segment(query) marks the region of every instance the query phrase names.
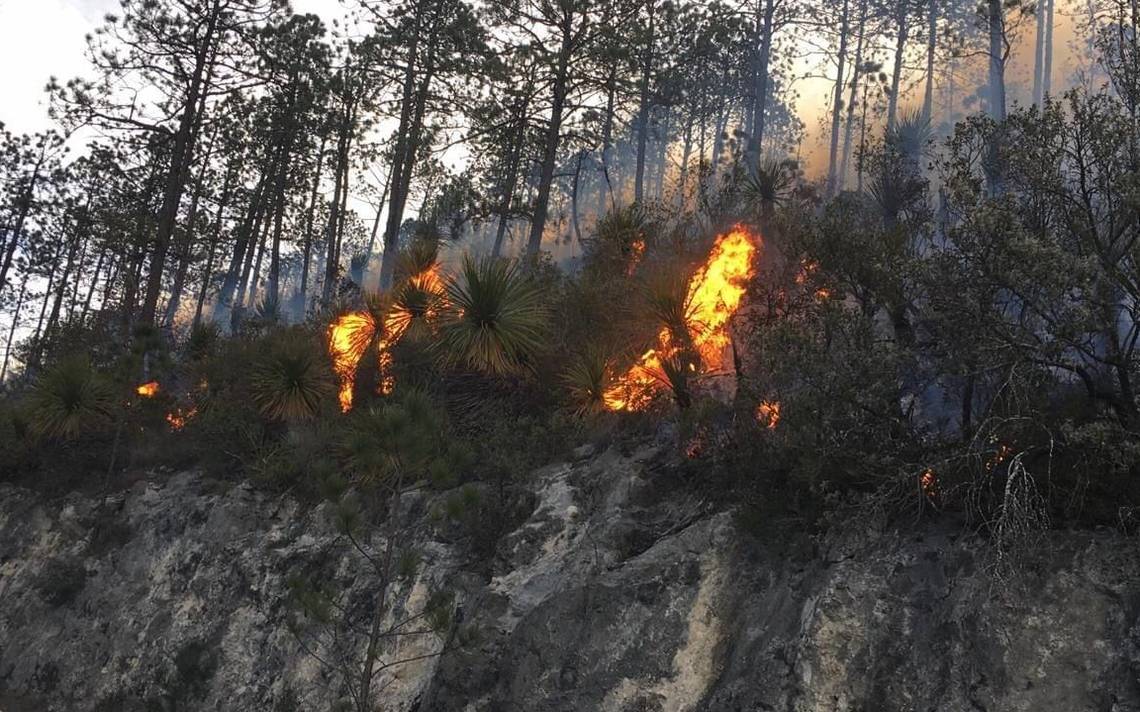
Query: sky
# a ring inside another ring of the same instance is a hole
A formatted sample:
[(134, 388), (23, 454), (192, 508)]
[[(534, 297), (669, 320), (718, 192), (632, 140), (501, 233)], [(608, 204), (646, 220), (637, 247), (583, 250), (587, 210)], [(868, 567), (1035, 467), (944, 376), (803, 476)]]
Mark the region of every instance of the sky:
[[(11, 131), (18, 133), (40, 130), (48, 126), (47, 107), (43, 90), (50, 77), (55, 76), (63, 80), (86, 73), (85, 48), (85, 35), (100, 26), (104, 15), (119, 8), (119, 0), (0, 0), (0, 121)], [(294, 0), (292, 4), (297, 11), (317, 13), (328, 22), (342, 14), (337, 0)]]

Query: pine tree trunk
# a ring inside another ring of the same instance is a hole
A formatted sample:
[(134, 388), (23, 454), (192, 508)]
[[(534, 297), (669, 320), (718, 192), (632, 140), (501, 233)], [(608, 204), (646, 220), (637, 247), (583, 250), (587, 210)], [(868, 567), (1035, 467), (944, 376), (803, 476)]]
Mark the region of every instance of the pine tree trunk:
[(560, 140), (565, 100), (568, 92), (569, 66), (572, 49), (572, 28), (573, 16), (567, 11), (562, 32), (561, 43), (556, 70), (553, 80), (553, 92), (549, 123), (547, 130), (531, 228), (526, 253), (528, 258), (535, 258), (540, 251), (546, 223), (550, 197)]
[(763, 16), (761, 21), (759, 54), (755, 85), (755, 99), (749, 145), (749, 170), (754, 176), (759, 167), (763, 152), (763, 142), (765, 130), (766, 109), (769, 90), (768, 80), (773, 34), (773, 26), (776, 0), (765, 0)]
[(837, 61), (837, 74), (834, 88), (829, 153), (829, 163), (827, 185), (827, 193), (829, 197), (835, 194), (837, 182), (837, 169), (839, 138), (839, 129), (841, 117), (842, 101), (846, 64), (846, 58), (849, 30), (848, 26), (849, 14), (849, 0), (843, 0), (841, 19), (841, 30)]
[(897, 122), (898, 101), (901, 88), (901, 75), (903, 71), (903, 60), (909, 35), (909, 9), (907, 5), (907, 0), (898, 0), (896, 21), (898, 26), (894, 54), (892, 74), (892, 84), (888, 100), (887, 132), (892, 132)]
[(197, 52), (185, 103), (174, 140), (153, 249), (151, 255), (150, 264), (141, 316), (143, 323), (151, 324), (155, 322), (158, 301), (162, 290), (166, 258), (174, 234), (179, 208), (190, 168), (193, 161), (194, 140), (202, 119), (198, 111), (199, 100), (206, 89), (207, 73), (213, 61), (214, 36), (221, 11), (216, 5), (209, 18), (205, 36)]
[(868, 0), (860, 0), (858, 35), (853, 67), (853, 75), (848, 96), (847, 111), (845, 123), (841, 165), (838, 176), (838, 190), (846, 188), (846, 181), (849, 174), (849, 164), (852, 151), (853, 131), (858, 94), (859, 81), (862, 74), (863, 54), (864, 48)]
[(647, 26), (648, 33), (647, 42), (642, 54), (642, 62), (639, 89), (639, 106), (636, 124), (637, 130), (637, 146), (635, 176), (635, 189), (634, 200), (639, 203), (643, 202), (647, 148), (651, 108), (650, 101), (650, 84), (653, 65), (653, 50), (655, 39), (654, 33), (656, 0), (648, 0), (649, 16)]
[(922, 114), (924, 120), (928, 123), (932, 121), (933, 111), (934, 67), (938, 38), (938, 0), (928, 0), (927, 56), (926, 61), (926, 70), (924, 100)]

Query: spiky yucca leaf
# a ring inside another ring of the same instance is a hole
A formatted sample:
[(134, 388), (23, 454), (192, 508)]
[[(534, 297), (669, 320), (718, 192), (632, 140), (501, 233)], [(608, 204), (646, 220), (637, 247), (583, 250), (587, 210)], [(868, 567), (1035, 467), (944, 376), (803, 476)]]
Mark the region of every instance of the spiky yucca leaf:
[(273, 341), (267, 353), (254, 368), (250, 380), (250, 385), (254, 401), (263, 415), (274, 420), (305, 420), (314, 417), (332, 391), (332, 385), (329, 375), (330, 370), (321, 350), (307, 335), (293, 332), (282, 335)]
[(795, 167), (795, 163), (787, 160), (778, 160), (769, 158), (761, 161), (755, 173), (747, 178), (744, 185), (744, 193), (746, 198), (757, 206), (763, 213), (784, 201), (792, 185)]
[(460, 274), (446, 281), (446, 291), (449, 303), (442, 326), (439, 347), (445, 360), (486, 374), (501, 375), (519, 371), (543, 346), (543, 338), (549, 313), (539, 288), (521, 272), (515, 262), (489, 258), (475, 260), (468, 257), (464, 261)]
[(405, 249), (401, 250), (396, 259), (395, 276), (397, 280), (405, 280), (416, 275), (435, 270), (439, 262), (438, 257), (438, 241), (424, 239), (414, 239)]
[(32, 431), (43, 436), (70, 439), (103, 426), (113, 411), (115, 402), (112, 388), (95, 370), (87, 359), (82, 357), (69, 357), (58, 362), (41, 377), (33, 388), (28, 403), (28, 413)]
[(694, 319), (694, 307), (690, 297), (686, 279), (682, 277), (683, 271), (678, 267), (669, 267), (656, 271), (643, 285), (643, 296), (648, 314), (663, 327), (667, 329), (671, 337), (678, 343), (686, 344), (690, 341), (689, 327)]
[(931, 141), (933, 134), (930, 118), (925, 116), (920, 110), (916, 109), (903, 114), (898, 120), (893, 128), (886, 133), (886, 142), (904, 158), (916, 164)]
[(576, 411), (580, 416), (603, 411), (606, 406), (606, 394), (613, 387), (617, 378), (613, 360), (607, 351), (597, 346), (586, 346), (572, 361), (563, 376), (563, 380), (568, 390)]

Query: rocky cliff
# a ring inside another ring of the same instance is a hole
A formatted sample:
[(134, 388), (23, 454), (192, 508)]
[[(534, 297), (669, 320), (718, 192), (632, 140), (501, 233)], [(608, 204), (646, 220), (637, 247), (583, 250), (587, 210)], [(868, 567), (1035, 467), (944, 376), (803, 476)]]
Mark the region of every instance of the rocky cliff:
[[(401, 583), (394, 605), (410, 610), (428, 591), (444, 585), (455, 592), (455, 621), (476, 634), (465, 646), (451, 646), (438, 636), (383, 651), (387, 659), (421, 658), (383, 670), (377, 681), (383, 710), (683, 712), (963, 710), (1140, 711), (1140, 560), (1136, 541), (1108, 532), (1051, 533), (1012, 578), (994, 578), (987, 544), (955, 525), (931, 523), (898, 531), (855, 518), (816, 541), (793, 530), (768, 540), (737, 532), (731, 513), (713, 511), (697, 498), (660, 485), (652, 449), (626, 454), (580, 452), (576, 461), (546, 468), (532, 477), (533, 507), (523, 523), (499, 541), (491, 568), (472, 566), (468, 550), (441, 525), (423, 527), (418, 574)], [(0, 484), (0, 710), (327, 710), (339, 699), (335, 679), (302, 650), (286, 624), (288, 579), (318, 566), (345, 588), (367, 591), (374, 580), (338, 543), (328, 512), (243, 486), (225, 487), (188, 473), (141, 482), (128, 491), (100, 499), (75, 494), (58, 501)], [(432, 503), (427, 495), (410, 500), (409, 512), (428, 521)]]

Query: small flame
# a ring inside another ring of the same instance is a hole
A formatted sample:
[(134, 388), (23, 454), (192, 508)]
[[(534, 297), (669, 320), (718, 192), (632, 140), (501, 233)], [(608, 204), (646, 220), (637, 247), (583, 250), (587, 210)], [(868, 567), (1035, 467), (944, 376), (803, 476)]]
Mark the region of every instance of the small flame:
[(156, 396), (160, 389), (160, 384), (156, 381), (151, 381), (137, 386), (136, 391), (137, 394), (145, 398), (152, 398)]
[(646, 250), (646, 242), (642, 239), (637, 239), (630, 245), (630, 258), (626, 273), (627, 276), (632, 276), (641, 260)]
[(938, 493), (938, 485), (936, 472), (931, 468), (927, 468), (920, 476), (919, 480), (919, 484), (922, 491), (928, 498), (935, 498)]
[(999, 465), (1007, 459), (1013, 454), (1013, 448), (1005, 444), (1001, 444), (995, 454), (985, 464), (985, 468), (987, 472), (991, 472)]
[[(691, 317), (686, 325), (693, 345), (699, 356), (703, 370), (714, 370), (720, 366), (730, 341), (727, 324), (740, 306), (748, 281), (754, 274), (753, 260), (757, 249), (757, 239), (744, 228), (739, 226), (718, 237), (706, 261), (689, 281), (687, 297)], [(604, 395), (605, 406), (611, 410), (640, 410), (648, 404), (653, 392), (661, 383), (662, 361), (677, 355), (680, 347), (674, 344), (668, 329), (663, 327), (658, 336), (658, 346), (645, 352), (641, 357)], [(697, 370), (697, 364), (690, 364), (692, 370)]]
[(758, 423), (769, 430), (774, 430), (777, 426), (781, 417), (781, 404), (777, 401), (763, 401), (756, 407), (756, 418)]
[(192, 406), (184, 410), (181, 408), (176, 408), (172, 411), (166, 414), (165, 418), (170, 427), (174, 431), (179, 431), (183, 429), (188, 421), (194, 418), (198, 413), (198, 409)]

